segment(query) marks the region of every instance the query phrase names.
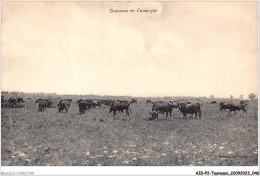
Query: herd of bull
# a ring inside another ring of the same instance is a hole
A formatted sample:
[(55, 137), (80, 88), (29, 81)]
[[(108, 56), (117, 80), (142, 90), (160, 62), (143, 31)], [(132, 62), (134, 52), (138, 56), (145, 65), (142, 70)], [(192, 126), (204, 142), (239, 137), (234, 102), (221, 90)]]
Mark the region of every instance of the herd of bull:
[[(19, 98), (18, 96), (18, 98), (12, 97), (10, 99), (9, 97), (8, 104), (9, 102), (9, 107), (13, 108), (17, 107), (17, 103), (24, 103), (24, 102), (23, 98)], [(2, 103), (6, 101), (4, 99), (2, 95), (1, 100)]]
[[(152, 111), (149, 113), (153, 116), (149, 119), (151, 120), (158, 119), (158, 113), (166, 113), (166, 118), (168, 118), (168, 114), (172, 116), (173, 109), (177, 109), (179, 111), (183, 114), (183, 118), (187, 118), (187, 114), (191, 114), (193, 116), (194, 113), (197, 119), (197, 115), (201, 119), (201, 109), (202, 103), (196, 103), (177, 101), (155, 101), (147, 100), (146, 103), (152, 103)], [(133, 103), (137, 103), (137, 99), (127, 100), (112, 100), (106, 99), (108, 100), (93, 99), (95, 100), (89, 99), (84, 100), (80, 99), (76, 102), (78, 105), (80, 114), (84, 114), (86, 111), (90, 111), (98, 106), (100, 110), (101, 105), (109, 106), (109, 113), (113, 112), (114, 117), (118, 113), (122, 113), (125, 111), (127, 117), (131, 111), (130, 105)], [(225, 110), (233, 111), (236, 115), (236, 111), (243, 111), (243, 114), (247, 112), (248, 105), (246, 101), (240, 101), (239, 105), (231, 102), (220, 102), (219, 107), (219, 112)], [(35, 104), (37, 103), (39, 104), (38, 108), (38, 112), (43, 112), (47, 108), (51, 108), (53, 104), (51, 99), (40, 98), (36, 100)], [(59, 101), (58, 106), (58, 112), (68, 112), (71, 102), (72, 104), (72, 99), (63, 99)], [(23, 98), (18, 98), (12, 97), (7, 101), (10, 103), (10, 107), (16, 107), (18, 103), (24, 102)], [(216, 103), (216, 101), (211, 101), (212, 104)], [(2, 96), (2, 102), (4, 101)]]

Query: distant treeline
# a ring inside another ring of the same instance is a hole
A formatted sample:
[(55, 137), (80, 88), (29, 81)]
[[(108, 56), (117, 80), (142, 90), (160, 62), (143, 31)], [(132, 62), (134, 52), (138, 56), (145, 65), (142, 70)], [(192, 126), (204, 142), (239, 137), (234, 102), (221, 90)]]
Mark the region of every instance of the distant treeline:
[[(133, 96), (124, 95), (126, 96), (107, 95), (101, 95), (85, 94), (81, 94), (77, 95), (73, 94), (65, 94), (49, 93), (45, 93), (41, 92), (37, 93), (27, 93), (15, 91), (3, 91), (1, 93), (4, 97), (5, 95), (10, 96), (14, 96), (28, 98), (48, 97), (49, 98), (61, 98), (59, 97), (66, 98), (75, 98), (87, 97), (93, 99), (119, 99), (133, 99), (131, 98), (144, 99), (158, 100), (162, 99), (166, 100), (170, 99), (169, 100), (175, 99), (173, 100), (188, 100), (201, 101), (220, 100), (225, 100), (227, 101), (231, 99), (229, 98), (217, 98), (203, 97), (183, 96), (162, 96), (164, 97), (156, 96), (141, 97)], [(240, 100), (239, 98), (234, 98), (233, 101)]]

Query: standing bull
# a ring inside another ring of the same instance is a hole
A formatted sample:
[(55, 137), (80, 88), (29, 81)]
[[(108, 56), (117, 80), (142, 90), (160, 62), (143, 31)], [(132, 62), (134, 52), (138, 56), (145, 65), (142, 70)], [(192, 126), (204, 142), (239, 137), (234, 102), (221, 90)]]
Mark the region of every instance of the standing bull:
[(60, 100), (59, 104), (64, 102), (68, 102), (65, 104), (68, 104), (68, 109), (69, 109), (71, 102), (72, 104), (72, 99), (64, 99)]
[(134, 102), (133, 101), (127, 102), (129, 101), (113, 101), (110, 107), (109, 112), (110, 114), (112, 111), (115, 117), (117, 111), (120, 112), (124, 112), (122, 111), (126, 110), (126, 116), (130, 116), (129, 115), (130, 104)]
[(11, 108), (15, 108), (17, 105), (17, 98), (13, 97), (11, 97), (10, 99), (9, 97), (8, 103), (9, 101), (9, 105)]
[(177, 108), (178, 107), (177, 104), (171, 102), (161, 101), (155, 101), (157, 102), (152, 102), (153, 105), (152, 110), (153, 114), (154, 112), (163, 113), (163, 114), (166, 113), (166, 118), (168, 118), (168, 114), (169, 112), (171, 118), (173, 108)]
[(233, 110), (236, 116), (236, 111), (238, 111), (242, 110), (244, 115), (245, 114), (247, 113), (247, 104), (243, 101), (241, 101), (239, 105), (236, 105), (232, 103), (221, 102), (219, 106), (220, 106), (220, 108), (219, 112), (222, 112), (220, 111), (228, 109), (231, 111), (229, 112), (230, 114)]
[(179, 108), (182, 114), (183, 114), (183, 118), (187, 118), (187, 114), (192, 114), (192, 117), (194, 113), (195, 114), (197, 119), (197, 115), (198, 113), (200, 119), (201, 117), (201, 105), (199, 103), (191, 104), (184, 103), (180, 103), (180, 104)]
[(46, 101), (42, 101), (40, 102), (39, 103), (38, 112), (43, 112), (47, 104), (46, 105)]
[(85, 112), (85, 108), (86, 110), (87, 104), (83, 101), (85, 100), (81, 99), (77, 101), (79, 109), (80, 114), (84, 114)]
[(63, 112), (63, 110), (65, 110), (67, 114), (68, 112), (68, 110), (70, 106), (70, 102), (66, 101), (60, 101), (58, 105), (57, 105), (59, 113)]
[(40, 98), (41, 99), (37, 99), (35, 103), (39, 103), (38, 112), (42, 112), (46, 109), (45, 108), (49, 107), (47, 108), (51, 108), (52, 106), (52, 101), (50, 99)]
[(219, 112), (224, 111), (222, 110), (230, 109), (230, 104), (229, 104), (226, 102), (220, 102), (219, 106), (220, 108)]

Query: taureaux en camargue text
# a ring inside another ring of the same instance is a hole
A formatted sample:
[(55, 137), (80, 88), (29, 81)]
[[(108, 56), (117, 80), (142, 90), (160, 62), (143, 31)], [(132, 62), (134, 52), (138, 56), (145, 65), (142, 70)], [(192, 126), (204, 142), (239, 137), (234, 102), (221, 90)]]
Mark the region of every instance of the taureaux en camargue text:
[(131, 10), (123, 9), (119, 9), (121, 10), (115, 9), (109, 9), (109, 12), (112, 13), (132, 13), (136, 12), (141, 13), (156, 13), (157, 11), (157, 9), (144, 9), (138, 8), (136, 9), (129, 9)]

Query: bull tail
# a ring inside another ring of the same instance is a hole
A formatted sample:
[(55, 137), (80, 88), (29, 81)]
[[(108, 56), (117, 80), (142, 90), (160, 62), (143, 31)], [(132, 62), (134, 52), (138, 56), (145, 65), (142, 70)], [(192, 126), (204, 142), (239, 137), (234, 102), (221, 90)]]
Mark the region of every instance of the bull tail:
[(132, 114), (131, 108), (129, 106), (129, 112)]

